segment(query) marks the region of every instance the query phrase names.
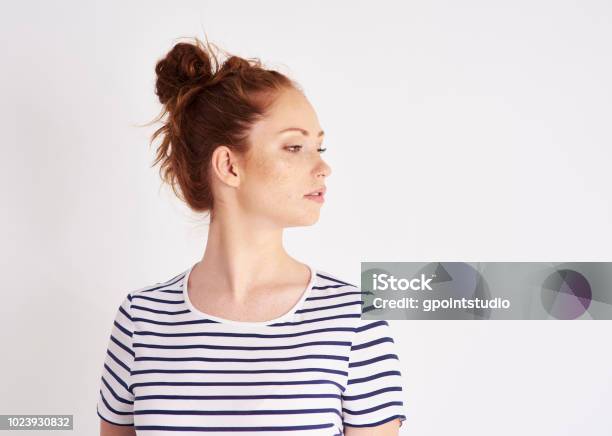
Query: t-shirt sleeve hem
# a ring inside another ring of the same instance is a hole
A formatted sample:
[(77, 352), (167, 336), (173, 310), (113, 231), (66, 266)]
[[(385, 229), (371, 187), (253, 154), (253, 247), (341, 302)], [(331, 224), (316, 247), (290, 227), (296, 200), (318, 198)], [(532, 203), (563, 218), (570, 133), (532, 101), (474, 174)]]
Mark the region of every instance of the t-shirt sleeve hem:
[(128, 423), (120, 423), (114, 422), (103, 416), (99, 411), (99, 409), (97, 409), (97, 415), (103, 420), (111, 424), (121, 426), (134, 426), (134, 422)]
[(404, 420), (406, 420), (406, 416), (402, 414), (400, 415), (394, 415), (378, 421), (377, 422), (369, 423), (365, 423), (359, 424), (349, 423), (345, 421), (343, 423), (344, 426), (351, 427), (372, 427), (381, 425), (386, 423), (394, 419), (398, 419), (399, 417), (400, 427), (402, 426)]

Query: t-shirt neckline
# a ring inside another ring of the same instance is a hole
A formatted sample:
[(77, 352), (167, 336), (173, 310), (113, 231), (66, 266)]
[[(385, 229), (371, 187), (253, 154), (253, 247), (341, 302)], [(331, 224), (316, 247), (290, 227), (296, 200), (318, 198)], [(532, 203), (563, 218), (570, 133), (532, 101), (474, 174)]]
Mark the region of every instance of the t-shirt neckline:
[(292, 317), (297, 310), (301, 307), (311, 291), (315, 282), (317, 270), (309, 264), (306, 264), (310, 271), (310, 278), (307, 286), (303, 292), (298, 302), (286, 313), (274, 319), (263, 321), (240, 321), (227, 319), (209, 314), (195, 307), (190, 300), (188, 293), (188, 280), (192, 270), (197, 265), (198, 261), (189, 268), (185, 273), (181, 282), (183, 296), (186, 305), (191, 312), (201, 317), (221, 323), (239, 326), (265, 326), (288, 320)]

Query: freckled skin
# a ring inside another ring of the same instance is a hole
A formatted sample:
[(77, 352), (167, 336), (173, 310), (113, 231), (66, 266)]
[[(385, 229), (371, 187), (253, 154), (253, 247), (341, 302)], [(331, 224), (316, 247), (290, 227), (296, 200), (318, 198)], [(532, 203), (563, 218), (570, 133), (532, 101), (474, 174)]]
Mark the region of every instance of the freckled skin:
[[(331, 168), (325, 162), (317, 149), (326, 147), (322, 145), (323, 137), (315, 137), (321, 128), (315, 111), (305, 96), (298, 90), (288, 90), (282, 92), (269, 111), (268, 115), (253, 126), (249, 136), (252, 146), (246, 159), (239, 159), (238, 165), (242, 167), (240, 184), (235, 193), (237, 205), (249, 216), (256, 216), (263, 222), (277, 228), (311, 225), (318, 221), (322, 204), (304, 198), (305, 194), (325, 184), (325, 178), (331, 174)], [(298, 127), (306, 129), (311, 135), (305, 136), (297, 131), (280, 134), (277, 132), (288, 127)], [(301, 149), (293, 152), (285, 148), (292, 145), (302, 145)]]
[[(291, 308), (296, 302), (310, 279), (309, 267), (288, 254), (283, 245), (283, 230), (288, 227), (308, 226), (317, 223), (323, 204), (309, 199), (305, 195), (326, 185), (326, 179), (331, 173), (331, 169), (323, 159), (318, 149), (324, 148), (320, 125), (314, 110), (304, 95), (299, 90), (287, 89), (278, 94), (265, 115), (249, 129), (247, 153), (241, 153), (225, 145), (216, 146), (211, 159), (211, 184), (214, 202), (206, 247), (202, 261), (192, 269), (190, 288), (193, 292), (192, 301), (206, 308), (208, 313), (229, 319), (256, 320), (274, 319)], [(300, 131), (279, 132), (288, 128), (297, 128), (306, 131), (307, 136)]]

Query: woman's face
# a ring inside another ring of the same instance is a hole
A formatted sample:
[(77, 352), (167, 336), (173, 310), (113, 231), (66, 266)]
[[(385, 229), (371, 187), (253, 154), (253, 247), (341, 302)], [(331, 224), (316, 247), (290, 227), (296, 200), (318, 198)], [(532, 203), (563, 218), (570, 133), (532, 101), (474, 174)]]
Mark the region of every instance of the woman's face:
[(282, 92), (269, 111), (269, 115), (255, 124), (250, 133), (251, 147), (247, 158), (243, 163), (239, 189), (237, 189), (238, 202), (249, 214), (253, 214), (264, 223), (279, 227), (286, 227), (311, 225), (318, 220), (323, 202), (314, 200), (306, 195), (325, 186), (326, 179), (331, 173), (331, 168), (324, 161), (319, 150), (324, 148), (322, 130), (314, 110), (304, 95), (299, 91), (291, 89)]

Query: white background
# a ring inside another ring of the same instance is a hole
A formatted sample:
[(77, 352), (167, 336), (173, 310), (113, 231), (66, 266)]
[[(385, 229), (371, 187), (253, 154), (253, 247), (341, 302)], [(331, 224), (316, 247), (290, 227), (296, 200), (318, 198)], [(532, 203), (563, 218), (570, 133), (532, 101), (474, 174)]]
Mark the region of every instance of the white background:
[[(204, 36), (233, 54), (257, 58), (301, 82), (326, 132), (326, 160), (333, 169), (320, 221), (310, 228), (287, 229), (285, 243), (292, 256), (358, 284), (361, 261), (610, 261), (612, 66), (612, 5), (605, 1), (348, 1), (204, 1), (4, 2), (0, 17), (2, 166), (2, 293), (1, 330), (0, 414), (54, 413), (75, 415), (75, 435), (97, 435), (99, 420), (95, 411), (103, 360), (114, 313), (127, 291), (173, 277), (201, 258), (208, 228), (161, 184), (148, 140), (155, 127), (136, 127), (153, 119), (161, 108), (154, 93), (154, 64), (181, 37)], [(401, 435), (547, 435), (611, 435), (612, 378), (611, 323), (606, 321), (391, 321), (403, 366), (407, 415)]]

